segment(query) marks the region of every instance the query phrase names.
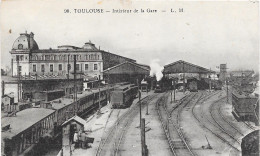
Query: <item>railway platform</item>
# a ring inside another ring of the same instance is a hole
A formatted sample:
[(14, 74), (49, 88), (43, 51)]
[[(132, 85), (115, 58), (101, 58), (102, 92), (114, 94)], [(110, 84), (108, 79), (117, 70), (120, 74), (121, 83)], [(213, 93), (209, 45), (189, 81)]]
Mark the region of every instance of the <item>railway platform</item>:
[[(107, 133), (111, 126), (112, 127), (117, 122), (118, 118), (126, 112), (130, 108), (122, 109), (112, 109), (112, 108), (111, 104), (107, 104), (107, 105), (101, 108), (100, 113), (96, 113), (86, 118), (85, 119), (87, 123), (88, 127), (87, 125), (88, 137), (94, 138), (94, 140), (93, 144), (89, 144), (89, 146), (87, 149), (77, 148), (75, 149), (73, 145), (72, 148), (72, 155), (82, 156), (89, 155), (96, 155), (97, 150), (101, 141), (103, 138), (102, 136), (106, 133)], [(143, 99), (152, 94), (152, 92), (148, 92), (148, 95), (146, 92), (142, 92), (141, 99)], [(68, 151), (63, 151), (63, 156), (70, 155), (70, 150), (66, 150)], [(138, 102), (138, 98), (137, 98), (133, 101), (132, 105), (136, 104)], [(61, 151), (60, 151), (57, 156), (61, 156)]]

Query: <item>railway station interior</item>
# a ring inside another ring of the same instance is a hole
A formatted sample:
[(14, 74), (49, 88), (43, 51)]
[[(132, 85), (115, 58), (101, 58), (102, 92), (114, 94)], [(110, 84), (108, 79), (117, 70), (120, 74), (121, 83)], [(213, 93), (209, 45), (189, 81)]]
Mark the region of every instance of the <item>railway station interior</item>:
[[(25, 155), (37, 155), (44, 156), (51, 155), (64, 156), (84, 154), (102, 156), (107, 154), (114, 155), (137, 155), (141, 153), (145, 156), (152, 154), (172, 155), (177, 152), (186, 155), (196, 155), (227, 154), (238, 155), (242, 153), (248, 154), (248, 147), (252, 148), (251, 151), (259, 153), (259, 148), (252, 145), (258, 141), (255, 135), (259, 133), (259, 94), (257, 90), (259, 76), (252, 71), (227, 71), (227, 64), (220, 64), (218, 70), (213, 70), (181, 60), (165, 65), (160, 72), (163, 76), (159, 78), (152, 70), (150, 66), (139, 63), (134, 59), (118, 55), (98, 48), (90, 41), (79, 47), (68, 45), (59, 46), (55, 49), (39, 49), (38, 45), (34, 39), (34, 34), (21, 33), (14, 43), (10, 53), (12, 57), (12, 72), (2, 80), (1, 86), (2, 94), (2, 123), (2, 155), (10, 156)], [(191, 130), (192, 125), (198, 132)], [(161, 150), (156, 150), (157, 145)]]

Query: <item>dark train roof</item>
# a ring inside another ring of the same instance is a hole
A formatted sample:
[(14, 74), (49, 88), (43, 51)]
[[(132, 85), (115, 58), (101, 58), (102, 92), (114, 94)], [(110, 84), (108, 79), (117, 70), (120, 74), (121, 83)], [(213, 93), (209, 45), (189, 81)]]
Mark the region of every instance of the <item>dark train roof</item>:
[(259, 154), (259, 130), (255, 130), (257, 131), (254, 131), (245, 136), (242, 140), (241, 146), (242, 152), (242, 156), (259, 156), (260, 152)]
[(20, 133), (27, 129), (41, 120), (53, 113), (56, 110), (41, 108), (30, 108), (18, 112), (17, 111), (16, 116), (9, 117), (5, 117), (0, 120), (2, 120), (1, 125), (2, 128), (6, 126), (10, 125), (10, 129), (6, 130), (7, 131), (2, 132), (2, 138), (8, 138), (10, 139)]

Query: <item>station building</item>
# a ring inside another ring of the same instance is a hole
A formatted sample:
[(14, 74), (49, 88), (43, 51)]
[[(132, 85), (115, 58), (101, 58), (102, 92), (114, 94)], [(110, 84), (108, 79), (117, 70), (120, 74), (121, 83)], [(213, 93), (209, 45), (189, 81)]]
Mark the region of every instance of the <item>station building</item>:
[(64, 45), (60, 46), (56, 49), (39, 49), (37, 42), (34, 39), (34, 34), (31, 32), (30, 34), (26, 33), (21, 33), (19, 37), (15, 41), (10, 52), (12, 56), (12, 60), (11, 64), (12, 66), (12, 76), (18, 76), (17, 72), (19, 71), (21, 75), (47, 75), (45, 76), (54, 75), (66, 75), (73, 72), (74, 66), (74, 55), (76, 55), (76, 68), (77, 72), (81, 72), (83, 78), (86, 77), (86, 78), (93, 77), (97, 79), (103, 79), (103, 75), (102, 72), (108, 68), (124, 62), (126, 61), (131, 62), (137, 62), (135, 60), (121, 56), (96, 48), (95, 44), (91, 43), (90, 41), (86, 43), (81, 47), (79, 47), (68, 45)]
[[(136, 63), (136, 60), (125, 57), (118, 55), (96, 48), (95, 44), (91, 43), (90, 41), (86, 43), (81, 47), (79, 47), (68, 45), (64, 45), (60, 46), (56, 49), (40, 49), (37, 43), (34, 38), (34, 34), (25, 32), (26, 33), (21, 33), (19, 37), (14, 41), (12, 48), (10, 52), (12, 56), (11, 63), (12, 77), (19, 77), (19, 83), (22, 83), (23, 89), (26, 85), (28, 90), (22, 89), (20, 97), (32, 97), (32, 92), (35, 92), (35, 88), (39, 91), (64, 90), (66, 94), (70, 94), (73, 90), (74, 84), (74, 74), (76, 74), (76, 81), (83, 83), (82, 87), (77, 82), (77, 90), (80, 91), (90, 88), (97, 87), (97, 82), (104, 79), (103, 75), (103, 71), (111, 67), (115, 66), (124, 62), (131, 62)], [(74, 69), (74, 57), (76, 60), (76, 66)], [(24, 94), (30, 95), (28, 96), (24, 96)]]

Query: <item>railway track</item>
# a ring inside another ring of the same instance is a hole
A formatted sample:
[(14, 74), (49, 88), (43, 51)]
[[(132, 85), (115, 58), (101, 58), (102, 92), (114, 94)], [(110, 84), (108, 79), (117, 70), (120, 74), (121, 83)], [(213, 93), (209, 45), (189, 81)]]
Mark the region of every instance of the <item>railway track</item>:
[[(190, 102), (195, 95), (196, 94), (189, 95), (185, 98), (184, 98), (182, 102), (179, 103), (176, 108), (170, 111), (167, 110), (166, 101), (167, 101), (165, 95), (169, 94), (167, 93), (165, 93), (157, 102), (156, 104), (157, 112), (161, 122), (163, 129), (168, 141), (171, 151), (172, 152), (174, 156), (184, 155), (185, 156), (190, 155), (195, 156), (195, 155), (191, 149), (191, 148), (185, 139), (179, 124), (179, 118), (175, 121), (173, 121), (172, 116), (172, 112), (176, 109), (183, 104), (185, 105)], [(178, 109), (178, 113), (176, 114), (180, 114), (181, 109)]]
[[(203, 98), (203, 92), (200, 97), (201, 98), (198, 98), (196, 102), (193, 106), (192, 109), (192, 113), (194, 117), (200, 124), (200, 125), (209, 131), (218, 138), (229, 145), (232, 148), (239, 152), (241, 151), (240, 149), (236, 147), (228, 140), (222, 136), (217, 132), (208, 126), (208, 124), (204, 123), (200, 117), (199, 119), (199, 116), (195, 113), (194, 109), (195, 107), (198, 103), (202, 103), (210, 97), (215, 96), (213, 95), (217, 95), (216, 94), (205, 96)], [(212, 124), (210, 125), (216, 126), (214, 127), (220, 128), (210, 121), (207, 117), (205, 117), (203, 118), (205, 118)], [(204, 111), (202, 111), (201, 114), (203, 116), (205, 116)], [(236, 139), (234, 138), (234, 140), (238, 140)], [(231, 134), (230, 136), (232, 136)]]
[(244, 135), (238, 128), (233, 125), (235, 124), (233, 124), (229, 121), (227, 121), (229, 120), (225, 118), (221, 110), (221, 104), (216, 105), (219, 107), (216, 109), (216, 110), (219, 115), (223, 121), (227, 123), (231, 128), (232, 126), (232, 130), (233, 129), (242, 136), (244, 136)]
[[(107, 133), (102, 137), (95, 155), (98, 156), (105, 156), (109, 149), (110, 155), (118, 155), (120, 147), (121, 144), (124, 138), (125, 133), (129, 124), (138, 113), (139, 109), (139, 102), (137, 102), (137, 103), (131, 106), (124, 114), (120, 116), (113, 126), (109, 129)], [(158, 94), (154, 94), (141, 99), (141, 104), (148, 103), (146, 102), (150, 101), (155, 98)], [(112, 147), (109, 146), (112, 145)]]
[(247, 129), (252, 129), (250, 130), (254, 131), (258, 129), (256, 128), (249, 123), (250, 122), (244, 121), (243, 122), (246, 126), (247, 127), (249, 128)]
[[(222, 98), (216, 101), (211, 104), (209, 109), (210, 111), (210, 115), (213, 120), (217, 125), (216, 125), (209, 120), (209, 118), (206, 118), (208, 121), (212, 123), (212, 125), (213, 125), (218, 128), (224, 133), (226, 134), (232, 139), (240, 145), (241, 143), (241, 141), (237, 139), (235, 135), (232, 133), (233, 132), (229, 130), (223, 126), (223, 122), (221, 125), (220, 120), (220, 118), (218, 118), (219, 112), (219, 111), (220, 110), (216, 109), (217, 110), (213, 109), (215, 105), (222, 100), (224, 99)], [(230, 127), (234, 129), (232, 130), (238, 131), (236, 132), (240, 132), (238, 133), (243, 136), (243, 134), (236, 128), (235, 128), (229, 124)], [(226, 123), (228, 123), (227, 121)]]

